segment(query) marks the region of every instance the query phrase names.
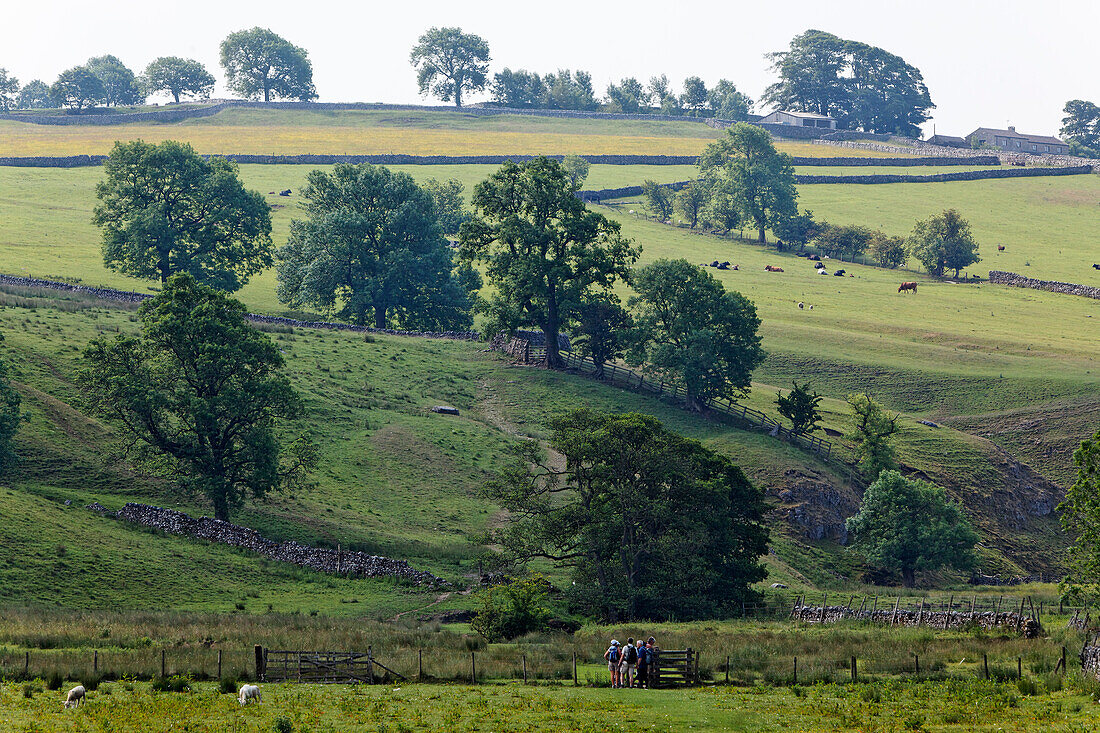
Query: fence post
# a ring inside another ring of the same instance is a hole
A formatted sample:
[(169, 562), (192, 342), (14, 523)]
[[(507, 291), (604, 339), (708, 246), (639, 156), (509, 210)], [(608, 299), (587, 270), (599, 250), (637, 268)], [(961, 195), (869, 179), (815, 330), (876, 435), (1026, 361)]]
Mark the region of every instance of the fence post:
[(821, 611), (820, 616), (820, 623), (824, 624), (825, 618), (827, 596), (827, 593), (823, 593), (823, 598)]
[(579, 684), (577, 669), (576, 651), (574, 650), (572, 654), (573, 676), (574, 682), (574, 686), (578, 686)]
[(27, 676), (29, 673), (29, 651), (25, 651), (25, 661), (24, 676)]
[(423, 677), (422, 651), (422, 649), (418, 649), (418, 665), (417, 680), (418, 682), (422, 681)]
[(93, 671), (94, 673), (98, 671), (98, 650), (93, 650)]
[(891, 626), (895, 625), (899, 606), (900, 602), (900, 596), (898, 596), (895, 605), (891, 619)]
[(793, 663), (793, 684), (797, 686), (798, 678), (798, 671), (797, 656), (795, 656)]
[(222, 677), (222, 650), (219, 649), (217, 655), (217, 673), (219, 681)]
[(161, 654), (161, 678), (166, 677), (166, 651), (162, 647)]
[(728, 684), (730, 681), (730, 656), (727, 656), (726, 665), (726, 683)]
[(915, 663), (915, 676), (919, 676), (920, 674), (919, 655), (914, 653)]
[(523, 677), (523, 681), (525, 685), (528, 683), (528, 678), (527, 667), (526, 656), (525, 653), (522, 657)]
[(857, 657), (853, 655), (851, 658), (851, 679), (853, 683), (857, 683)]
[(258, 645), (254, 645), (255, 664), (256, 670), (256, 681), (263, 681), (264, 675), (266, 671), (264, 667), (264, 663), (263, 646), (256, 644)]
[(987, 653), (983, 653), (983, 667), (984, 677), (987, 681), (989, 678), (989, 673)]
[(1066, 663), (1066, 648), (1064, 645), (1061, 650), (1061, 665), (1062, 673), (1064, 676), (1067, 672)]
[(476, 684), (476, 671), (475, 652), (471, 650), (471, 684)]

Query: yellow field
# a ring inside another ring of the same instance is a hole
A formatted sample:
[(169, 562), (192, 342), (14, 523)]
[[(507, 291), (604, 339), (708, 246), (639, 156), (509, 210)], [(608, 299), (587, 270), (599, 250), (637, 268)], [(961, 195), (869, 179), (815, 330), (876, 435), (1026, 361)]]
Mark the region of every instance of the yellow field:
[[(402, 154), (419, 155), (632, 154), (697, 155), (713, 140), (715, 131), (699, 125), (699, 137), (579, 133), (546, 130), (514, 131), (375, 126), (289, 125), (146, 124), (107, 126), (52, 126), (0, 121), (0, 156), (56, 156), (107, 154), (116, 140), (141, 139), (152, 142), (169, 139), (190, 142), (198, 152), (212, 154)], [(882, 153), (814, 145), (807, 142), (779, 141), (776, 146), (792, 155), (814, 157), (849, 156), (884, 157)]]

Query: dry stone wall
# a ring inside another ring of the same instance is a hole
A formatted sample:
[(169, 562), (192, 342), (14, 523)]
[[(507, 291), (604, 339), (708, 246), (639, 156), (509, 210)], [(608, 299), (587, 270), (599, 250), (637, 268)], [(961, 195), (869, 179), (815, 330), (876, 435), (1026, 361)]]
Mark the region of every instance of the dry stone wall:
[[(360, 552), (310, 547), (294, 542), (276, 542), (265, 538), (255, 530), (205, 516), (196, 518), (179, 511), (136, 503), (128, 503), (113, 516), (122, 520), (170, 533), (246, 549), (277, 561), (290, 563), (322, 572), (357, 577), (389, 577), (402, 579), (420, 585), (434, 585), (446, 582), (430, 573), (413, 569), (407, 562)], [(93, 510), (103, 514), (102, 507), (90, 506)]]
[[(480, 340), (480, 333), (473, 331), (449, 331), (437, 332), (382, 329), (343, 323), (306, 321), (283, 317), (247, 313), (246, 318), (252, 322), (301, 328), (348, 331), (365, 333), (460, 340)], [(0, 274), (0, 285), (48, 289), (85, 294), (102, 299), (123, 302), (142, 302), (154, 296), (148, 294), (104, 288), (90, 287), (34, 278), (22, 277)]]
[[(929, 156), (941, 158), (964, 158), (975, 155), (975, 150), (944, 147), (917, 142), (907, 145), (900, 145), (880, 142), (848, 141), (832, 139), (813, 140), (813, 144), (818, 144), (891, 153), (918, 153), (923, 156)], [(1100, 159), (1092, 159), (1066, 155), (1040, 154), (983, 149), (982, 154), (996, 157), (1003, 163), (1025, 162), (1039, 165), (1055, 167), (1072, 167), (1086, 165), (1091, 167), (1093, 172), (1100, 172)]]
[(989, 271), (989, 283), (1016, 287), (1027, 288), (1100, 299), (1100, 287), (1054, 281), (1037, 280), (1014, 273), (1001, 271)]
[(1100, 646), (1091, 646), (1087, 645), (1082, 648), (1080, 655), (1081, 666), (1082, 670), (1095, 676), (1100, 679)]
[(879, 608), (875, 610), (855, 609), (845, 606), (799, 606), (792, 610), (791, 618), (806, 623), (814, 624), (847, 621), (863, 621), (888, 625), (911, 626), (923, 626), (942, 629), (959, 629), (977, 626), (987, 630), (1010, 631), (1032, 638), (1038, 636), (1041, 630), (1038, 620), (1013, 611), (1005, 612), (983, 611), (974, 612), (964, 611), (952, 611)]
[(1090, 165), (1071, 167), (1053, 167), (1043, 168), (1035, 167), (1005, 168), (993, 170), (965, 171), (931, 174), (882, 174), (860, 175), (833, 175), (795, 174), (796, 183), (805, 184), (828, 184), (832, 183), (853, 184), (921, 183), (934, 182), (967, 181), (994, 179), (1075, 175), (1091, 174), (1093, 171)]

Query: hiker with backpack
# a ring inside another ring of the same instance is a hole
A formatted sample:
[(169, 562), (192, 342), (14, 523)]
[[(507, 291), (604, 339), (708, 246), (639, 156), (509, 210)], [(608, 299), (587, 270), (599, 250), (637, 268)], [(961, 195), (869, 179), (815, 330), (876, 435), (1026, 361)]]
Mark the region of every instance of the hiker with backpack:
[(648, 683), (649, 661), (649, 647), (640, 639), (636, 643), (638, 657), (636, 681), (638, 687), (645, 688)]
[(618, 641), (613, 639), (610, 645), (603, 657), (608, 661), (608, 667), (610, 674), (612, 688), (617, 688), (621, 686), (620, 667), (622, 656), (622, 652)]
[(622, 660), (620, 668), (620, 686), (628, 688), (633, 686), (635, 670), (638, 662), (638, 655), (634, 640), (631, 636), (622, 651)]

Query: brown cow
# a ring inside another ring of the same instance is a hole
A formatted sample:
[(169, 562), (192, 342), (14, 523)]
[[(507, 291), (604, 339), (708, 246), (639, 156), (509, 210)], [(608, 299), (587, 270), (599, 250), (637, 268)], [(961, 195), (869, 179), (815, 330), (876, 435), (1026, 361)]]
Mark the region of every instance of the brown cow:
[(910, 281), (905, 281), (899, 286), (898, 291), (900, 293), (904, 291), (911, 291), (916, 294), (917, 288), (917, 283)]
[(770, 272), (777, 272), (781, 273), (785, 271), (780, 267), (770, 265), (766, 265), (764, 269)]

